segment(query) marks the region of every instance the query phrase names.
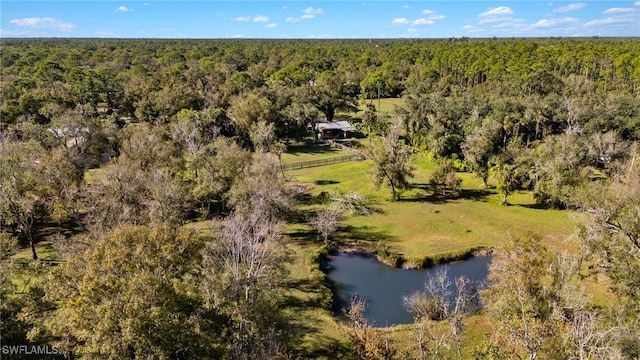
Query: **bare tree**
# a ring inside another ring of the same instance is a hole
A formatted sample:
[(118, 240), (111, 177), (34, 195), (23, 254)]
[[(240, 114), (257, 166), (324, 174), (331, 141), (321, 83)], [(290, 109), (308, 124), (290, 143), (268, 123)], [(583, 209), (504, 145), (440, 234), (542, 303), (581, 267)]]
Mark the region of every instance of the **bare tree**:
[(327, 246), (329, 245), (329, 240), (335, 233), (338, 227), (342, 211), (336, 207), (330, 206), (321, 210), (314, 216), (310, 220), (310, 224)]
[(249, 135), (256, 152), (264, 153), (269, 151), (274, 143), (275, 139), (275, 127), (274, 123), (268, 123), (263, 120), (261, 120), (251, 125)]
[[(459, 277), (453, 282), (449, 279), (447, 267), (438, 270), (436, 274), (428, 278), (423, 291), (419, 291), (404, 298), (405, 307), (414, 315), (414, 328), (420, 359), (437, 359), (441, 354), (442, 349), (448, 349), (454, 344), (458, 357), (461, 357), (461, 344), (464, 327), (463, 319), (465, 315), (477, 301), (475, 290), (471, 286), (470, 281), (463, 277)], [(443, 326), (441, 321), (446, 321), (448, 326)]]
[(365, 316), (366, 306), (366, 299), (356, 294), (351, 299), (349, 307), (343, 310), (351, 323), (349, 334), (354, 346), (354, 353), (357, 358), (365, 360), (376, 360), (380, 359), (387, 360), (394, 359), (397, 354), (397, 350), (385, 332), (384, 338), (380, 336), (380, 333), (369, 324)]
[(175, 119), (170, 126), (172, 135), (175, 140), (183, 143), (187, 151), (190, 155), (194, 155), (198, 151), (200, 144), (200, 132), (201, 124), (200, 115), (194, 110), (183, 109), (175, 115)]

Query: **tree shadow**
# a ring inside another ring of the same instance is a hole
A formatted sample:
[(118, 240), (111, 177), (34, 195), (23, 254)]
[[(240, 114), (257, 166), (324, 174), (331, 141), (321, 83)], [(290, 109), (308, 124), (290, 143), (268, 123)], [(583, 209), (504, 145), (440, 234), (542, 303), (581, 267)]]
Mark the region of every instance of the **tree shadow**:
[(331, 180), (317, 180), (313, 182), (317, 185), (328, 185), (337, 184), (341, 183), (339, 181)]
[(286, 152), (292, 155), (309, 154), (315, 155), (320, 154), (334, 154), (338, 155), (341, 151), (341, 150), (331, 146), (330, 144), (322, 142), (324, 143), (317, 143), (297, 145), (289, 145)]
[(476, 201), (486, 202), (488, 196), (496, 194), (496, 192), (489, 189), (461, 189), (460, 194), (459, 192), (458, 198), (463, 199), (469, 200)]
[(510, 205), (518, 206), (531, 209), (540, 210), (547, 210), (550, 208), (543, 204), (537, 203), (533, 203), (535, 204), (512, 204)]
[(375, 244), (381, 241), (385, 242), (396, 241), (395, 237), (390, 235), (386, 232), (378, 229), (372, 226), (360, 226), (344, 225), (339, 227), (335, 238), (340, 239), (345, 239), (345, 242), (352, 242), (363, 243), (369, 245)]
[(325, 198), (321, 196), (315, 196), (308, 193), (304, 193), (296, 196), (295, 198), (297, 205), (306, 206), (317, 205), (321, 205), (326, 203), (327, 202), (326, 198)]
[(414, 189), (422, 190), (422, 193), (409, 197), (400, 198), (398, 201), (405, 202), (427, 202), (435, 204), (444, 204), (453, 201), (462, 200), (466, 200), (482, 202), (486, 202), (488, 196), (496, 194), (496, 192), (489, 189), (460, 189), (457, 193), (451, 192), (443, 194), (439, 192), (434, 191), (433, 187), (430, 184), (422, 183), (411, 184)]
[[(291, 346), (300, 358), (334, 358), (338, 354), (347, 354), (351, 351), (348, 346), (337, 339), (319, 331), (309, 323), (305, 321), (298, 316), (290, 316), (287, 325), (291, 336), (289, 340)], [(298, 314), (303, 311), (307, 310), (314, 311), (329, 311), (333, 303), (333, 296), (326, 297), (328, 294), (324, 291), (330, 291), (330, 287), (321, 280), (313, 279), (298, 279), (291, 280), (286, 283), (287, 288), (304, 293), (303, 297), (289, 293), (285, 294), (281, 302), (280, 307), (290, 309), (293, 314)], [(301, 346), (306, 341), (309, 346)], [(309, 341), (314, 343), (308, 344)]]

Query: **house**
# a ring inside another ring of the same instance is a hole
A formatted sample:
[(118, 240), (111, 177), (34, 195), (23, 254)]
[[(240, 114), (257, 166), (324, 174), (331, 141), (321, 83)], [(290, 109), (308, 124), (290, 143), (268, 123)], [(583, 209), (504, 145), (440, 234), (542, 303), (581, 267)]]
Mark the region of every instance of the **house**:
[(352, 126), (349, 122), (345, 121), (330, 122), (326, 120), (320, 120), (316, 125), (316, 129), (321, 139), (343, 139), (347, 138), (352, 137), (354, 130)]

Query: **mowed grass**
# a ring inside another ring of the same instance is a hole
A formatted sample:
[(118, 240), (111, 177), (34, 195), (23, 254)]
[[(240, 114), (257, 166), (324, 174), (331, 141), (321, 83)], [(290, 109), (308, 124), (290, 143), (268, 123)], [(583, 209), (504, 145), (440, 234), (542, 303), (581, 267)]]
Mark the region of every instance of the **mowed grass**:
[(570, 246), (565, 241), (576, 229), (569, 212), (563, 211), (537, 209), (532, 194), (528, 192), (520, 192), (509, 197), (510, 206), (500, 205), (501, 196), (494, 188), (485, 188), (481, 181), (472, 175), (465, 173), (457, 174), (463, 180), (461, 196), (451, 198), (434, 196), (427, 185), (430, 175), (435, 167), (434, 162), (422, 157), (417, 157), (414, 162), (415, 176), (412, 181), (416, 188), (404, 193), (401, 200), (392, 203), (390, 190), (385, 186), (377, 190), (373, 188), (369, 172), (373, 165), (370, 161), (351, 162), (286, 172), (288, 180), (309, 185), (311, 195), (316, 196), (323, 192), (329, 193), (335, 190), (354, 191), (366, 196), (375, 212), (369, 216), (346, 217), (343, 222), (345, 230), (340, 233), (344, 242), (364, 242), (374, 246), (377, 241), (384, 241), (393, 252), (399, 253), (413, 266), (421, 264), (424, 258), (452, 255), (480, 247), (498, 247), (510, 236), (516, 236), (527, 231), (539, 234), (550, 249), (561, 250)]
[(320, 244), (308, 243), (303, 244), (289, 243), (288, 248), (291, 252), (292, 260), (288, 267), (289, 274), (286, 280), (287, 286), (284, 312), (290, 318), (289, 325), (295, 334), (291, 344), (294, 350), (305, 358), (328, 359), (349, 358), (350, 346), (346, 329), (335, 320), (331, 310), (331, 291), (324, 283), (324, 275), (309, 255), (320, 247)]
[(366, 104), (373, 104), (377, 110), (383, 113), (392, 113), (396, 107), (404, 104), (404, 99), (400, 98), (381, 98), (379, 102), (377, 98), (375, 99), (367, 99), (359, 105), (359, 111), (366, 111)]
[(330, 146), (329, 144), (307, 144), (301, 143), (299, 144), (292, 144), (287, 147), (287, 152), (282, 154), (281, 159), (283, 164), (317, 160), (341, 156), (348, 155), (348, 153), (338, 148)]

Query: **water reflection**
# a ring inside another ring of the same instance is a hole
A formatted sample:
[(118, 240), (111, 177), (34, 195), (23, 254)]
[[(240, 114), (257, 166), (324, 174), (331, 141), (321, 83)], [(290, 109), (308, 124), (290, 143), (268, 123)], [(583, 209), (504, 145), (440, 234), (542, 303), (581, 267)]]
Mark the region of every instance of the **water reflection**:
[(420, 270), (394, 268), (381, 263), (371, 256), (359, 253), (340, 253), (332, 257), (329, 263), (329, 277), (335, 285), (337, 296), (338, 306), (341, 307), (349, 303), (350, 299), (355, 293), (366, 298), (367, 302), (366, 316), (371, 325), (379, 327), (412, 323), (411, 314), (406, 311), (402, 302), (404, 296), (423, 289), (426, 278), (434, 275), (440, 267), (446, 266), (448, 270), (448, 275), (451, 281), (460, 276), (465, 276), (477, 286), (486, 279), (491, 256), (477, 256), (467, 260)]

